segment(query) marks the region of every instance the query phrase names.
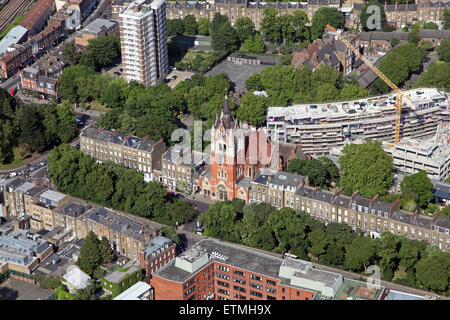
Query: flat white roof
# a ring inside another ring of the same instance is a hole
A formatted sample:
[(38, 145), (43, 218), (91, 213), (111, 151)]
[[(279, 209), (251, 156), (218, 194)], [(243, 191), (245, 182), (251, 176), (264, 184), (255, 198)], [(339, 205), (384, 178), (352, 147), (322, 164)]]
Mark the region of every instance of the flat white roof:
[(141, 300), (139, 297), (146, 292), (151, 289), (150, 285), (144, 282), (140, 281), (135, 284), (114, 298), (113, 300)]
[(19, 25), (11, 29), (8, 33), (0, 42), (0, 54), (1, 54), (7, 51), (8, 47), (9, 47), (14, 44), (18, 43), (19, 40), (26, 34), (27, 30), (27, 29)]

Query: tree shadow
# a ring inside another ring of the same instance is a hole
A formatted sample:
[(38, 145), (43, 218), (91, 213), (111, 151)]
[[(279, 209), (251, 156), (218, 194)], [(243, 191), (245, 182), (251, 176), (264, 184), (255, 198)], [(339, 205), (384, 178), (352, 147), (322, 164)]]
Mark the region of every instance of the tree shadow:
[(7, 287), (4, 287), (0, 288), (0, 295), (2, 300), (17, 300), (18, 296), (18, 291)]

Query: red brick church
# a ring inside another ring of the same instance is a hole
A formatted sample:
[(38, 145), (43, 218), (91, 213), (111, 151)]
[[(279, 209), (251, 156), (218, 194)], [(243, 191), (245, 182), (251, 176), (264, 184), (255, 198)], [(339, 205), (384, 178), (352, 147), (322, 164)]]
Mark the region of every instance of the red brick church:
[[(238, 198), (248, 202), (248, 194), (251, 181), (260, 174), (272, 174), (287, 167), (287, 161), (296, 156), (297, 146), (276, 143), (272, 143), (262, 128), (258, 129), (252, 127), (246, 122), (239, 122), (232, 118), (227, 96), (225, 98), (224, 106), (220, 116), (216, 120), (211, 132), (211, 148), (209, 169), (200, 178), (199, 184), (201, 194), (214, 200), (230, 200), (234, 198)], [(280, 155), (281, 148), (284, 155)]]

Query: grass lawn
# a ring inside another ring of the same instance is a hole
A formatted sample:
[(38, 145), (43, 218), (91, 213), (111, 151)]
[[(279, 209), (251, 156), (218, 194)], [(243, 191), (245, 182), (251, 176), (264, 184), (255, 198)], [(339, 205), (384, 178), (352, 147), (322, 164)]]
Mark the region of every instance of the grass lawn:
[(20, 153), (26, 149), (22, 146), (13, 147), (14, 159), (11, 163), (5, 164), (0, 164), (0, 170), (4, 170), (13, 169), (17, 167), (21, 166), (34, 159), (38, 158), (41, 155), (37, 152), (36, 152), (32, 154), (27, 153), (24, 159), (22, 159), (22, 157)]
[(86, 110), (93, 110), (103, 112), (107, 112), (112, 109), (106, 107), (108, 106), (102, 104), (98, 101), (97, 100), (93, 100), (93, 101), (81, 103), (77, 106), (79, 107)]
[(202, 56), (205, 59), (209, 57), (214, 56), (214, 53), (209, 53), (198, 51), (193, 51), (189, 50), (182, 59), (181, 62), (186, 63), (192, 61), (198, 55)]

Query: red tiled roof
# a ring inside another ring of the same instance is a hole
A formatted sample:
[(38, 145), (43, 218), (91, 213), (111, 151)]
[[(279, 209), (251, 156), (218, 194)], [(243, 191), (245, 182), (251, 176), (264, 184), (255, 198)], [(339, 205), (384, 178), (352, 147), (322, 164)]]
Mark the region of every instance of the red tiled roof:
[(42, 17), (43, 15), (47, 13), (50, 8), (55, 4), (55, 0), (39, 0), (23, 18), (20, 22), (19, 24), (28, 30), (32, 29), (36, 24)]

